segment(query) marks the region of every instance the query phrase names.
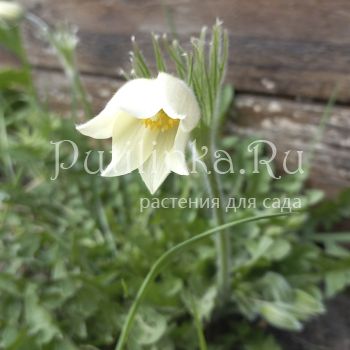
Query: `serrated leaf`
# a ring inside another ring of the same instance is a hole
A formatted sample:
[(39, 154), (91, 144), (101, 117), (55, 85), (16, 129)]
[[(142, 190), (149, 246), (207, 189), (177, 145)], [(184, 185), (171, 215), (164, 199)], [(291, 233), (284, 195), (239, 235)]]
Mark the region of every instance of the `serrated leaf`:
[(312, 295), (302, 290), (298, 289), (295, 293), (294, 312), (298, 317), (298, 318), (302, 320), (306, 320), (311, 317), (318, 315), (324, 312), (325, 310), (323, 303)]
[(271, 324), (279, 328), (292, 331), (299, 331), (302, 329), (302, 325), (293, 314), (290, 310), (292, 306), (281, 303), (275, 303), (263, 302), (260, 307), (260, 312), (263, 317)]
[(271, 260), (280, 260), (284, 258), (288, 255), (292, 248), (291, 244), (286, 240), (282, 239), (278, 239), (274, 241), (267, 254), (266, 253), (266, 258), (270, 259)]
[(270, 237), (264, 236), (261, 238), (256, 242), (254, 241), (247, 242), (247, 248), (249, 252), (252, 256), (252, 260), (256, 260), (268, 253), (269, 250), (273, 243), (273, 239), (270, 238)]
[(16, 281), (15, 277), (10, 275), (7, 275), (3, 273), (1, 274), (0, 275), (0, 291), (5, 292), (11, 294), (15, 296), (20, 296), (21, 294), (21, 289), (19, 285), (18, 281)]
[(328, 298), (332, 297), (343, 290), (346, 286), (350, 285), (350, 271), (334, 271), (327, 273), (325, 277), (326, 295)]
[(314, 205), (320, 202), (325, 196), (325, 195), (324, 191), (315, 189), (311, 189), (313, 190), (308, 190), (306, 194), (307, 198), (308, 205)]
[(34, 286), (30, 286), (26, 291), (25, 300), (25, 316), (27, 325), (29, 329), (29, 333), (37, 338), (37, 343), (42, 345), (48, 343), (53, 340), (56, 336), (61, 336), (61, 332), (55, 324), (53, 320), (52, 316), (39, 302), (39, 297), (36, 292), (36, 288)]
[(14, 343), (18, 336), (19, 332), (18, 327), (17, 327), (13, 325), (9, 325), (2, 330), (2, 336), (0, 342), (0, 348), (7, 349)]
[(325, 249), (328, 255), (333, 256), (339, 258), (346, 258), (350, 256), (350, 251), (346, 247), (331, 241), (330, 239), (329, 241), (325, 243)]
[(206, 291), (201, 297), (195, 297), (191, 294), (184, 294), (185, 302), (191, 311), (194, 302), (196, 311), (198, 317), (201, 322), (209, 320), (212, 312), (216, 304), (217, 292), (217, 286), (210, 286)]
[(272, 299), (276, 301), (285, 301), (292, 300), (293, 294), (293, 290), (288, 282), (284, 276), (273, 272), (269, 272), (259, 281), (258, 285), (261, 289), (261, 293), (265, 298)]
[(149, 307), (144, 307), (141, 311), (137, 316), (135, 320), (135, 324), (132, 333), (135, 340), (137, 344), (142, 345), (150, 345), (155, 343), (162, 337), (166, 330), (167, 324), (166, 318), (162, 315), (153, 309)]

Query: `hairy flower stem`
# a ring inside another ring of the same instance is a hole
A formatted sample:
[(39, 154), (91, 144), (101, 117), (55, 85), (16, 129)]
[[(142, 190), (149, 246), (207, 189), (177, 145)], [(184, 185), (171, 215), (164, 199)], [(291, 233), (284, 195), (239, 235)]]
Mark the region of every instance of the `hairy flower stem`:
[(120, 336), (114, 350), (124, 350), (126, 347), (127, 340), (135, 319), (135, 317), (148, 288), (150, 285), (164, 268), (168, 265), (171, 260), (186, 249), (201, 241), (221, 232), (223, 230), (242, 224), (259, 220), (282, 216), (291, 215), (286, 213), (275, 214), (251, 217), (230, 222), (210, 229), (188, 239), (172, 247), (157, 259), (150, 269), (138, 291), (136, 296), (129, 310), (125, 321), (122, 328)]
[[(222, 190), (220, 175), (215, 167), (217, 147), (217, 140), (219, 139), (221, 131), (217, 107), (221, 98), (217, 96), (216, 106), (212, 120), (211, 126), (208, 130), (209, 145), (208, 162), (207, 167), (212, 173), (207, 173), (206, 180), (209, 191), (209, 195), (212, 199), (215, 198), (220, 201), (218, 207), (212, 207), (212, 213), (215, 225), (221, 225), (225, 224), (224, 197)], [(230, 291), (230, 276), (231, 254), (231, 247), (230, 232), (223, 230), (216, 236), (217, 262), (217, 275), (218, 297), (218, 302), (223, 306), (229, 297)]]
[[(228, 231), (221, 231), (216, 237), (217, 261), (218, 273), (217, 271), (218, 299), (221, 304), (225, 303), (229, 295), (230, 289), (230, 264), (231, 260), (230, 253), (230, 239)], [(211, 142), (210, 152), (211, 174), (207, 174), (207, 179), (208, 191), (211, 198), (219, 199), (219, 207), (212, 207), (212, 213), (215, 225), (223, 225), (225, 221), (224, 211), (222, 206), (224, 202), (220, 181), (218, 173), (214, 171), (213, 166), (215, 159), (215, 145)]]

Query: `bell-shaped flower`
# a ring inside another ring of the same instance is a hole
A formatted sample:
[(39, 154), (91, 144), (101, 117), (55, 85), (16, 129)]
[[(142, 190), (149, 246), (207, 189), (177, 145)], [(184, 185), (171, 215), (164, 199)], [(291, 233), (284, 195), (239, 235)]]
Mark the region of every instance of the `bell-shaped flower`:
[(185, 148), (189, 140), (190, 133), (198, 124), (200, 117), (200, 110), (195, 95), (185, 82), (166, 73), (160, 73), (156, 79), (146, 79), (142, 78), (129, 81), (122, 86), (108, 103), (102, 112), (92, 119), (84, 124), (77, 126), (77, 130), (83, 134), (98, 139), (112, 138), (112, 161), (103, 172), (101, 176), (118, 176), (127, 174), (138, 168), (142, 178), (151, 193), (155, 192), (171, 172), (183, 175), (189, 174), (185, 159)]

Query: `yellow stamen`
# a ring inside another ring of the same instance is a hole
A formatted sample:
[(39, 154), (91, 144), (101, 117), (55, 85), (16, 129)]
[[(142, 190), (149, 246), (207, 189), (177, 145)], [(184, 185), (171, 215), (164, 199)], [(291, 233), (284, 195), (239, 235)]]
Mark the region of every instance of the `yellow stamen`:
[(156, 115), (151, 118), (143, 119), (142, 121), (145, 127), (152, 129), (150, 130), (157, 129), (163, 132), (174, 127), (179, 125), (179, 120), (170, 118), (163, 110), (160, 110)]

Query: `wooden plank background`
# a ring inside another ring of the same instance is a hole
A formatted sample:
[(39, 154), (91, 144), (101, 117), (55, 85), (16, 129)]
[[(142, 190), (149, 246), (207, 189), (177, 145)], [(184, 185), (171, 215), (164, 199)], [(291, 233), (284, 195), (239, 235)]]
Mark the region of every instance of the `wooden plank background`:
[[(331, 195), (350, 184), (350, 0), (251, 0), (62, 0), (58, 1), (44, 0), (20, 0), (25, 7), (51, 24), (66, 22), (77, 25), (80, 42), (78, 52), (79, 65), (88, 89), (91, 94), (97, 111), (121, 83), (120, 68), (128, 68), (128, 53), (130, 49), (130, 36), (134, 34), (146, 56), (151, 58), (150, 32), (162, 33), (169, 31), (169, 17), (175, 26), (181, 42), (186, 42), (204, 25), (211, 26), (217, 17), (223, 20), (229, 31), (231, 41), (227, 81), (234, 84), (238, 94), (232, 120), (232, 131), (244, 134), (258, 134), (275, 142), (281, 152), (290, 148), (307, 149), (317, 130), (325, 105), (335, 88), (339, 83), (338, 104), (332, 112), (322, 144), (318, 147), (312, 177), (312, 184), (326, 189)], [(59, 65), (55, 56), (27, 24), (25, 28), (26, 40), (31, 62), (36, 67), (38, 86), (50, 99), (58, 109), (67, 102), (67, 83), (59, 72)]]

